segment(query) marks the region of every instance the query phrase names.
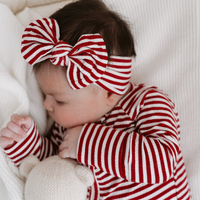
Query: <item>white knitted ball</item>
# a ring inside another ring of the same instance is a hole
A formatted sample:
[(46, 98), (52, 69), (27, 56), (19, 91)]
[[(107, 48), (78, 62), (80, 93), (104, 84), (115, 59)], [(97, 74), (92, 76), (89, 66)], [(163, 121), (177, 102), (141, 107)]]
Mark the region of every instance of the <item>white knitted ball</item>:
[[(71, 159), (62, 159), (58, 156), (52, 156), (38, 163), (32, 170), (27, 168), (31, 166), (30, 161), (24, 160), (20, 167), (21, 173), (30, 171), (30, 173), (28, 174), (25, 186), (25, 199), (28, 200), (70, 200), (85, 200), (87, 193), (87, 187), (93, 184), (94, 179), (92, 173), (88, 167), (80, 165), (75, 160)], [(33, 156), (31, 159), (33, 160)], [(35, 161), (32, 163), (36, 163)]]

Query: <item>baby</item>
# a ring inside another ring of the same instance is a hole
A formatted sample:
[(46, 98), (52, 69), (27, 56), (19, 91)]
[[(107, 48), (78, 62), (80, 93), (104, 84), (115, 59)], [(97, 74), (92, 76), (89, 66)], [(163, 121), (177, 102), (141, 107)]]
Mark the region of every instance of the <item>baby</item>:
[(94, 185), (88, 189), (87, 199), (94, 200), (105, 199), (109, 200), (120, 199), (157, 199), (191, 199), (186, 173), (180, 146), (180, 132), (179, 119), (174, 104), (164, 92), (155, 87), (142, 84), (130, 84), (132, 57), (136, 56), (132, 35), (126, 23), (115, 13), (111, 11), (99, 0), (79, 0), (67, 5), (55, 13), (49, 18), (43, 18), (31, 23), (26, 29), (22, 38), (22, 54), (24, 58), (33, 68), (40, 87), (45, 96), (44, 101), (44, 106), (50, 117), (56, 122), (48, 138), (41, 136), (38, 132), (36, 125), (30, 116), (20, 116), (16, 114), (12, 115), (11, 119), (6, 128), (1, 130), (0, 145), (9, 158), (18, 166), (23, 158), (30, 154), (34, 154), (41, 160), (49, 156), (59, 153), (60, 157), (65, 158), (71, 157), (88, 166), (93, 172), (95, 179)]

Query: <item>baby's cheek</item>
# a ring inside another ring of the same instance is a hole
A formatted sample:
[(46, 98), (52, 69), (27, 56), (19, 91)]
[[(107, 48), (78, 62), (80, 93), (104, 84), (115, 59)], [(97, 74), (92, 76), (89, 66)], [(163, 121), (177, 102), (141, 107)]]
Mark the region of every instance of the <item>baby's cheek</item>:
[(57, 123), (61, 125), (63, 127), (68, 128), (69, 125), (71, 121), (70, 115), (67, 115), (69, 114), (62, 112), (64, 111), (60, 111), (60, 112), (55, 113), (55, 121), (57, 121)]

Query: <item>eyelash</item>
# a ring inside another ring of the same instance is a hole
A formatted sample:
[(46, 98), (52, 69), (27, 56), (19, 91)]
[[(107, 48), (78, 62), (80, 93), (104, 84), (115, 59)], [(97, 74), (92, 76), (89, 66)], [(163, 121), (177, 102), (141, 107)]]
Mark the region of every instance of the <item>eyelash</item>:
[[(60, 106), (64, 105), (65, 104), (67, 103), (64, 101), (57, 101), (56, 99), (56, 103)], [(43, 93), (43, 97), (45, 101), (46, 96), (47, 95)]]
[(63, 105), (67, 102), (58, 101), (56, 101), (58, 105)]

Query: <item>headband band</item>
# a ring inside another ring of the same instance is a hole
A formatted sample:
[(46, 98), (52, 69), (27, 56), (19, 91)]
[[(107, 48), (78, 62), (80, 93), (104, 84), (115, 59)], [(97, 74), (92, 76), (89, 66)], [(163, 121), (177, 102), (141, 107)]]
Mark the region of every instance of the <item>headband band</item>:
[(105, 43), (102, 37), (98, 33), (94, 34), (86, 34), (82, 35), (74, 46), (73, 46), (59, 39), (60, 37), (60, 30), (56, 20), (49, 18), (43, 18), (30, 23), (28, 27), (25, 30), (22, 37), (22, 46), (21, 51), (24, 58), (30, 65), (32, 65), (48, 59), (55, 65), (67, 66), (67, 79), (71, 88), (75, 90), (85, 87), (93, 83), (106, 90), (121, 95), (125, 93), (128, 87), (129, 80), (131, 76), (131, 66), (132, 60), (130, 57), (110, 56), (109, 62)]

